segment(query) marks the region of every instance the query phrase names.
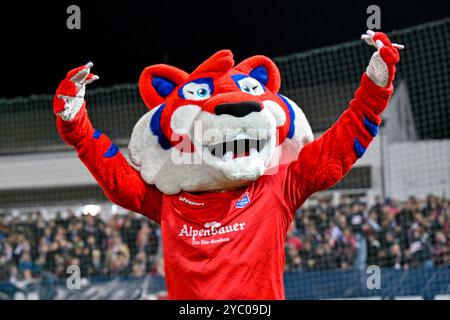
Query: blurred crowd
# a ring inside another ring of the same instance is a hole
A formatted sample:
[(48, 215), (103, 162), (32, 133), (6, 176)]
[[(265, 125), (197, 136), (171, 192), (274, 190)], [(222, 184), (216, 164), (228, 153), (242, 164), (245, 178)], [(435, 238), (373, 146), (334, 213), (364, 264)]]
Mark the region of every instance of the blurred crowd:
[(160, 253), (160, 230), (156, 224), (133, 213), (129, 213), (123, 216), (116, 215), (105, 221), (98, 216), (85, 215), (77, 216), (74, 211), (69, 210), (68, 214), (63, 217), (61, 213), (56, 213), (56, 218), (46, 220), (40, 212), (30, 213), (25, 217), (0, 217), (0, 281), (29, 280), (36, 279), (44, 272), (48, 272), (60, 278), (68, 278), (67, 267), (71, 265), (78, 265), (83, 277), (109, 277), (126, 275), (134, 277), (138, 277), (151, 273), (163, 273), (163, 263)]
[(411, 196), (405, 203), (399, 205), (395, 200), (387, 198), (383, 200), (378, 196), (374, 205), (369, 207), (356, 197), (342, 197), (337, 205), (332, 205), (330, 200), (319, 198), (317, 204), (305, 206), (298, 211), (288, 233), (285, 249), (286, 253), (286, 270), (296, 269), (305, 271), (339, 269), (347, 270), (354, 268), (362, 270), (369, 265), (375, 265), (405, 270), (411, 268), (438, 266), (450, 263), (450, 201), (433, 196), (429, 196), (423, 201)]
[[(318, 198), (315, 204), (306, 205), (298, 211), (288, 232), (285, 248), (286, 254), (286, 270), (299, 270), (308, 271), (363, 268), (369, 265), (402, 269), (442, 265), (450, 263), (450, 201), (432, 196), (422, 201), (412, 197), (400, 206), (395, 200), (377, 198), (375, 204), (369, 207), (356, 197), (342, 197), (337, 205), (332, 205), (332, 201), (326, 198)], [(77, 215), (70, 210), (63, 215), (57, 212), (54, 218), (48, 219), (39, 212), (14, 217), (0, 216), (0, 281), (27, 280), (36, 279), (46, 272), (61, 278), (67, 278), (67, 266), (76, 264), (85, 278), (123, 276), (140, 277), (147, 274), (164, 274), (159, 225), (136, 214), (113, 215), (106, 220), (97, 215)]]

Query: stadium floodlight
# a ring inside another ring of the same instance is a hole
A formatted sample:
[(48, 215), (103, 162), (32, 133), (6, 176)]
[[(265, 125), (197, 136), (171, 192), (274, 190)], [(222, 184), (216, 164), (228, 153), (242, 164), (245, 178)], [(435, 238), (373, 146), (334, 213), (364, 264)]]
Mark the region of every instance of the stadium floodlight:
[(85, 205), (83, 209), (83, 215), (88, 215), (95, 216), (100, 212), (101, 208), (99, 205), (95, 205), (91, 204), (89, 205)]

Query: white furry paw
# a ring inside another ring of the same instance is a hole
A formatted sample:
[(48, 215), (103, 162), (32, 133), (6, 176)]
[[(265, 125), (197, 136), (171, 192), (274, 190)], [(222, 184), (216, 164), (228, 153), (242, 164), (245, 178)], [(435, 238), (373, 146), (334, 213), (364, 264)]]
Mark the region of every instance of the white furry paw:
[(387, 84), (389, 79), (389, 74), (387, 66), (383, 60), (380, 56), (378, 52), (375, 52), (372, 56), (368, 66), (366, 70), (366, 73), (371, 80), (376, 84), (381, 87), (386, 87)]
[(381, 87), (386, 87), (393, 78), (394, 74), (390, 74), (396, 71), (391, 67), (398, 62), (399, 58), (398, 50), (404, 49), (404, 46), (396, 43), (391, 43), (388, 37), (384, 33), (367, 30), (367, 32), (360, 37), (369, 45), (376, 47), (377, 51), (372, 56), (366, 71), (367, 76), (376, 84)]
[(57, 90), (54, 102), (54, 111), (63, 121), (72, 121), (78, 113), (84, 104), (84, 100), (86, 85), (100, 78), (89, 71), (93, 67), (93, 63), (90, 62), (85, 65), (72, 70), (67, 74), (66, 79), (63, 80)]

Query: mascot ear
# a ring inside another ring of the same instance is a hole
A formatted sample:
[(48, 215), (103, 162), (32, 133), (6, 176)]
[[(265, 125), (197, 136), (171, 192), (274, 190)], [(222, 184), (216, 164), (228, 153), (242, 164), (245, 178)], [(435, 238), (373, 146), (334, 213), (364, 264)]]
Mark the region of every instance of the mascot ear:
[(159, 64), (145, 68), (140, 77), (139, 82), (139, 91), (147, 107), (150, 109), (162, 103), (165, 98), (181, 83), (187, 80), (188, 74), (182, 70), (165, 64)]
[(261, 55), (257, 55), (249, 58), (243, 61), (237, 65), (235, 69), (247, 74), (256, 79), (274, 93), (278, 93), (280, 88), (281, 82), (280, 74), (278, 68), (273, 61), (269, 58)]

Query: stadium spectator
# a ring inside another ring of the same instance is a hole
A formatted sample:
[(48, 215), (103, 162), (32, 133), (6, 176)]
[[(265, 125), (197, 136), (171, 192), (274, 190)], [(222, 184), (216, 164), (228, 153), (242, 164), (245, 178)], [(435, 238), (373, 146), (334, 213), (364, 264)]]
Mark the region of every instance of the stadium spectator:
[[(294, 230), (289, 230), (286, 245), (286, 270), (299, 269), (299, 261), (303, 271), (324, 270), (356, 268), (360, 269), (364, 266), (373, 264), (385, 267), (400, 269), (416, 268), (425, 266), (449, 264), (450, 232), (449, 222), (450, 218), (449, 200), (429, 196), (422, 204), (416, 197), (410, 197), (404, 204), (399, 205), (395, 199), (376, 197), (374, 205), (369, 208), (356, 197), (340, 197), (338, 205), (333, 206), (330, 199), (319, 198), (316, 205), (306, 205), (296, 213)], [(302, 243), (301, 248), (295, 250), (295, 242)]]
[(433, 250), (433, 261), (435, 265), (441, 265), (448, 264), (450, 261), (450, 242), (443, 232), (442, 231), (438, 231), (435, 236), (435, 244)]

